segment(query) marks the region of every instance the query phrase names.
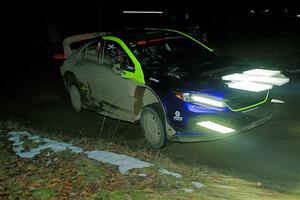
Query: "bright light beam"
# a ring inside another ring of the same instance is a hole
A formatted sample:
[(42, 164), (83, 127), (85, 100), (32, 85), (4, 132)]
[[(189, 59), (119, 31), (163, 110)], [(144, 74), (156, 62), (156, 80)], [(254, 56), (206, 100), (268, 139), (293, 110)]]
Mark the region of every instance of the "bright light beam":
[(235, 129), (234, 129), (227, 127), (221, 125), (210, 121), (205, 121), (201, 122), (198, 122), (197, 125), (207, 128), (212, 130), (223, 134), (235, 132)]
[(256, 82), (266, 84), (270, 84), (278, 86), (280, 86), (288, 82), (289, 82), (289, 78), (283, 77), (264, 76), (250, 75), (246, 74), (234, 73), (235, 74), (225, 75), (227, 76), (222, 76), (222, 80), (235, 81), (241, 81)]
[(233, 82), (225, 83), (229, 86), (228, 87), (237, 89), (250, 91), (255, 92), (259, 92), (267, 90), (272, 89), (273, 86), (271, 85), (259, 83), (250, 82), (246, 81), (242, 81), (238, 82)]
[(272, 99), (271, 102), (274, 103), (286, 103), (284, 101), (276, 99)]
[(258, 69), (251, 69), (253, 70), (248, 70), (243, 72), (243, 74), (251, 75), (262, 76), (272, 76), (279, 75), (280, 73), (280, 71), (274, 70)]

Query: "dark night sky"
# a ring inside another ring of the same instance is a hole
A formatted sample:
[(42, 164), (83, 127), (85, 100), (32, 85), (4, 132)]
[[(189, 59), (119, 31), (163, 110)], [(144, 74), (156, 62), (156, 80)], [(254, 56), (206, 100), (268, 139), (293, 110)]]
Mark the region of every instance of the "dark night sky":
[[(132, 17), (133, 20), (126, 20), (121, 14), (121, 10), (125, 9), (164, 10), (168, 18), (173, 13), (177, 15), (178, 21), (183, 17), (185, 12), (191, 13), (191, 20), (196, 21), (207, 20), (209, 24), (214, 20), (218, 20), (226, 26), (226, 19), (233, 20), (235, 23), (242, 14), (243, 17), (238, 20), (247, 20), (246, 15), (248, 15), (249, 9), (258, 9), (270, 8), (276, 13), (283, 12), (285, 7), (295, 8), (296, 1), (283, 1), (282, 4), (273, 4), (261, 1), (245, 1), (237, 3), (233, 1), (226, 1), (226, 3), (221, 3), (217, 1), (199, 1), (199, 5), (194, 6), (194, 1), (185, 1), (181, 3), (159, 3), (155, 1), (144, 3), (140, 2), (122, 3), (118, 1), (103, 4), (101, 1), (76, 1), (64, 3), (57, 1), (43, 1), (17, 3), (17, 7), (13, 2), (9, 5), (2, 7), (1, 12), (1, 28), (3, 32), (9, 36), (12, 34), (18, 34), (21, 32), (27, 34), (27, 37), (48, 37), (44, 32), (48, 32), (49, 26), (56, 26), (59, 30), (61, 36), (64, 37), (70, 34), (74, 34), (82, 32), (97, 31), (100, 29), (113, 29), (123, 24), (131, 25), (144, 24), (143, 22), (139, 21), (140, 17)], [(155, 19), (157, 20), (151, 23), (162, 25), (162, 20)], [(222, 24), (217, 27), (222, 28)], [(167, 21), (163, 22), (168, 25)], [(276, 23), (275, 20), (271, 23)]]
[[(56, 43), (61, 43), (62, 39), (70, 35), (87, 32), (102, 31), (109, 31), (121, 27), (138, 27), (138, 26), (175, 28), (184, 30), (190, 24), (203, 26), (209, 34), (211, 39), (220, 40), (242, 37), (248, 34), (261, 33), (273, 34), (285, 32), (299, 32), (299, 24), (300, 18), (291, 20), (283, 17), (285, 7), (294, 12), (298, 9), (300, 15), (300, 7), (298, 2), (290, 0), (279, 3), (274, 3), (259, 1), (245, 1), (236, 3), (235, 1), (219, 3), (223, 1), (198, 1), (199, 5), (195, 5), (195, 1), (174, 2), (170, 3), (162, 3), (157, 1), (145, 2), (140, 1), (134, 2), (105, 1), (109, 3), (103, 3), (100, 1), (72, 1), (67, 2), (51, 1), (24, 2), (20, 3), (13, 2), (1, 7), (1, 34), (5, 37), (1, 37), (1, 42), (7, 48), (15, 48), (16, 45), (20, 46), (28, 52), (35, 51), (39, 48)], [(164, 11), (164, 15), (138, 16), (123, 15), (121, 11), (126, 9), (131, 10), (160, 10)], [(190, 13), (190, 18), (188, 23), (184, 18), (184, 13)], [(259, 13), (266, 9), (270, 10), (268, 14)], [(250, 9), (256, 10), (257, 14), (251, 14)], [(171, 23), (172, 16), (175, 16), (175, 23)]]
[[(267, 37), (280, 34), (287, 34), (300, 35), (300, 18), (296, 19), (286, 19), (279, 14), (287, 7), (294, 11), (300, 7), (297, 1), (285, 1), (278, 4), (262, 3), (262, 1), (239, 1), (239, 4), (234, 1), (198, 1), (199, 5), (195, 5), (195, 1), (172, 2), (170, 3), (159, 1), (138, 1), (129, 3), (109, 0), (107, 4), (100, 1), (36, 1), (32, 2), (26, 1), (11, 1), (0, 7), (1, 43), (4, 50), (2, 54), (2, 76), (0, 80), (0, 88), (4, 87), (8, 91), (14, 92), (13, 88), (23, 90), (20, 86), (32, 79), (45, 76), (55, 76), (56, 81), (61, 81), (58, 70), (60, 63), (53, 62), (53, 55), (55, 52), (62, 51), (62, 40), (66, 37), (74, 34), (98, 31), (110, 31), (122, 27), (142, 26), (153, 27), (173, 28), (184, 30), (192, 24), (201, 26), (203, 30), (208, 31), (209, 42), (229, 41), (249, 37), (263, 35)], [(124, 9), (133, 10), (160, 10), (164, 11), (164, 15), (147, 16), (126, 16), (121, 13)], [(266, 8), (268, 8), (278, 14), (270, 17), (263, 17), (258, 15), (250, 15), (248, 10), (253, 9), (260, 11)], [(190, 13), (190, 18), (189, 22), (184, 20), (184, 13)], [(172, 16), (175, 16), (174, 23), (171, 23)], [(39, 80), (35, 82), (29, 84), (38, 84)], [(11, 77), (16, 77), (11, 82)]]

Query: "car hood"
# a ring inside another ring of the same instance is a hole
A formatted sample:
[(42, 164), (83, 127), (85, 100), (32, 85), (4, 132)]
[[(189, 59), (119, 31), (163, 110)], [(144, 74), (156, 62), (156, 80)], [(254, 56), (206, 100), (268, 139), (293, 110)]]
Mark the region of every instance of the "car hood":
[(233, 109), (238, 109), (252, 105), (264, 101), (268, 95), (268, 91), (258, 92), (253, 92), (242, 90), (229, 88), (222, 79), (222, 76), (234, 73), (240, 73), (245, 70), (252, 69), (251, 65), (227, 63), (225, 61), (224, 63), (216, 61), (217, 62), (209, 62), (194, 64), (187, 66), (181, 67), (181, 65), (169, 67), (171, 68), (156, 69), (149, 71), (145, 77), (148, 81), (146, 83), (150, 84), (152, 88), (157, 91), (173, 89), (184, 92), (188, 92), (203, 93), (207, 95), (215, 96), (219, 98), (224, 98), (227, 104)]
[(212, 61), (210, 62), (205, 62), (189, 64), (174, 65), (166, 67), (156, 68), (151, 68), (145, 71), (145, 75), (146, 83), (151, 85), (154, 83), (156, 83), (161, 87), (175, 88), (183, 90), (194, 91), (198, 91), (204, 88), (208, 87), (212, 87), (216, 89), (220, 87), (224, 90), (224, 83), (222, 80), (222, 76), (228, 74), (238, 72), (243, 70), (247, 67), (230, 63), (223, 63), (219, 61)]

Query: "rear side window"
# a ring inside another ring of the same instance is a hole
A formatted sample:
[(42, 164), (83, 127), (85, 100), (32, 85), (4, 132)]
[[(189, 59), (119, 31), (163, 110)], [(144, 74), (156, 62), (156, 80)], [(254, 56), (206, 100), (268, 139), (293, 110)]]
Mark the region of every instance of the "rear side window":
[(82, 53), (82, 56), (84, 60), (95, 62), (99, 62), (101, 53), (102, 42), (98, 40), (96, 41), (94, 41), (88, 44)]

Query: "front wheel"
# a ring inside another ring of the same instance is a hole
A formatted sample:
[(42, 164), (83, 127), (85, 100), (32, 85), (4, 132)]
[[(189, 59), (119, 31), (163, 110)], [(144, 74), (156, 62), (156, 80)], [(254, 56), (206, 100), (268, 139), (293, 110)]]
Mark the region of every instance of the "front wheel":
[(147, 141), (152, 147), (156, 148), (160, 148), (164, 147), (167, 141), (166, 133), (165, 128), (165, 123), (163, 112), (161, 106), (158, 104), (151, 104), (153, 105), (146, 106), (142, 111), (140, 119), (141, 127), (145, 137)]

